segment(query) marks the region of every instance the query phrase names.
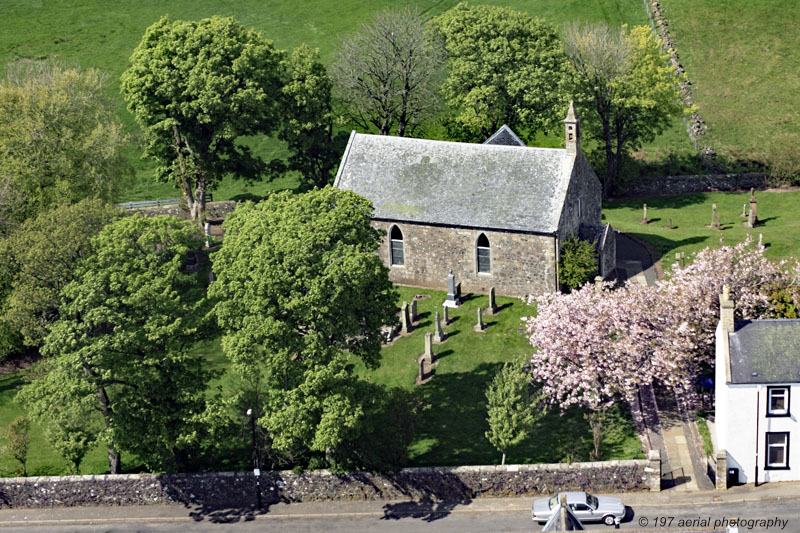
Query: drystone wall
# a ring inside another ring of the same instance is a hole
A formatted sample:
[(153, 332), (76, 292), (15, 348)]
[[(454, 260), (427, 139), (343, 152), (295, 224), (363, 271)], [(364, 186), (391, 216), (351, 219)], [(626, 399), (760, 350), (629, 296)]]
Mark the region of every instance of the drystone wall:
[(768, 178), (766, 174), (753, 173), (749, 174), (725, 174), (703, 175), (671, 176), (655, 178), (642, 178), (628, 186), (625, 191), (625, 196), (638, 197), (645, 197), (706, 192), (747, 190), (751, 188), (762, 189), (768, 188)]
[[(164, 214), (176, 216), (183, 219), (190, 219), (189, 210), (185, 206), (175, 205), (166, 206), (146, 207), (128, 210), (131, 212), (138, 212), (146, 216), (164, 215)], [(206, 218), (210, 220), (222, 220), (229, 214), (235, 210), (236, 206), (236, 201), (221, 201), (217, 202), (210, 202), (206, 204)]]
[[(265, 472), (259, 480), (263, 503), (341, 500), (419, 500), (458, 501), (480, 497), (547, 495), (562, 490), (580, 490), (610, 492), (660, 490), (661, 467), (657, 453), (648, 460), (614, 461), (587, 463), (425, 468), (408, 468), (390, 476), (369, 473), (333, 474), (327, 471), (314, 471), (298, 474), (289, 471)], [(175, 503), (224, 507), (248, 507), (255, 499), (256, 484), (253, 474), (248, 472), (180, 474), (152, 475), (148, 474), (12, 478), (0, 479), (0, 504), (7, 507), (42, 507), (88, 505), (133, 505)]]

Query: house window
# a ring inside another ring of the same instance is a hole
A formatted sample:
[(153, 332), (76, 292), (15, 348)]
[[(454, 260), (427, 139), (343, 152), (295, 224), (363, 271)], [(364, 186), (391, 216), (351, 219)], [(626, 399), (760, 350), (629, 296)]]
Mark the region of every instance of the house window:
[(767, 417), (785, 417), (790, 416), (789, 408), (790, 390), (788, 387), (767, 387)]
[(477, 273), (491, 273), (490, 245), (487, 237), (483, 233), (478, 237), (477, 244)]
[(789, 455), (789, 432), (766, 432), (766, 456), (765, 469), (789, 469), (788, 455)]
[(403, 236), (401, 231), (397, 226), (393, 226), (390, 232), (390, 264), (393, 266), (404, 266), (404, 259)]

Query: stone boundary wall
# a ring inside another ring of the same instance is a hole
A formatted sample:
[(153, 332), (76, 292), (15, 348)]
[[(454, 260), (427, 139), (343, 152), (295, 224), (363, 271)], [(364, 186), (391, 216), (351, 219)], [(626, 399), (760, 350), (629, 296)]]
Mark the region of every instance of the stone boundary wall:
[(649, 197), (680, 194), (708, 192), (746, 190), (750, 188), (761, 189), (768, 188), (768, 174), (752, 173), (750, 174), (724, 174), (702, 175), (670, 176), (655, 178), (642, 178), (627, 186), (625, 192), (625, 197)]
[[(609, 492), (660, 490), (661, 463), (656, 453), (650, 460), (638, 460), (561, 464), (413, 468), (405, 469), (390, 477), (366, 472), (339, 475), (322, 470), (296, 474), (290, 471), (264, 472), (259, 480), (263, 503), (341, 500), (420, 500), (461, 501), (477, 497), (524, 496), (553, 493), (562, 490), (579, 490)], [(102, 475), (84, 476), (12, 478), (0, 479), (0, 505), (7, 507), (43, 507), (89, 505), (134, 505), (176, 503), (222, 507), (248, 507), (254, 502), (256, 486), (253, 474), (249, 472), (228, 472), (224, 473)]]
[[(672, 41), (668, 27), (669, 23), (665, 15), (663, 7), (659, 0), (644, 0), (644, 4), (651, 22), (654, 31), (663, 42), (664, 47), (670, 55), (670, 61), (675, 71), (680, 75), (685, 75), (685, 70), (680, 62), (677, 50)], [(688, 124), (688, 133), (694, 144), (695, 149), (707, 156), (712, 157), (716, 155), (714, 150), (709, 146), (703, 145), (701, 141), (707, 130), (706, 123), (698, 111), (694, 109)], [(694, 106), (691, 83), (687, 78), (680, 82), (681, 94), (686, 107)]]
[[(145, 207), (126, 210), (131, 213), (137, 212), (147, 216), (165, 215), (164, 214), (175, 216), (184, 219), (189, 219), (189, 212), (186, 207), (178, 205), (171, 205), (167, 206), (163, 206)], [(210, 220), (222, 220), (229, 214), (235, 210), (236, 206), (236, 201), (221, 201), (217, 202), (210, 202), (206, 204), (206, 218)]]

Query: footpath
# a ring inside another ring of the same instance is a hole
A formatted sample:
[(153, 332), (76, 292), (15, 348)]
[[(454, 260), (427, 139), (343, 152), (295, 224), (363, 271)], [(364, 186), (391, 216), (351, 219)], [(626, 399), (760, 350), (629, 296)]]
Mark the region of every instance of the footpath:
[[(529, 512), (535, 496), (527, 497), (492, 498), (486, 497), (460, 502), (372, 500), (368, 501), (284, 503), (274, 504), (259, 510), (251, 508), (214, 509), (180, 505), (101, 506), (42, 508), (0, 508), (0, 527), (28, 525), (29, 526), (163, 522), (193, 522), (201, 520), (224, 522), (235, 522), (239, 520), (259, 520), (305, 518), (410, 516), (419, 517), (456, 513), (506, 513)], [(725, 491), (676, 491), (620, 493), (611, 495), (621, 498), (625, 504), (635, 510), (641, 506), (666, 510), (671, 508), (712, 505), (716, 503), (736, 503), (791, 499), (800, 500), (800, 482), (737, 486)]]

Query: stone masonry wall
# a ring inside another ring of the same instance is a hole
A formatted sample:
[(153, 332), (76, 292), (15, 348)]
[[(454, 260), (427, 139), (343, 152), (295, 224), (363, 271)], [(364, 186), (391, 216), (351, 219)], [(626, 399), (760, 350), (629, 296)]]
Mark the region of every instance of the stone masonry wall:
[(763, 189), (768, 187), (767, 174), (761, 174), (753, 173), (748, 174), (695, 175), (681, 176), (671, 176), (656, 178), (642, 178), (626, 187), (625, 196), (643, 197), (706, 192), (746, 190), (750, 188)]
[[(592, 168), (582, 153), (578, 153), (576, 157), (559, 224), (559, 234), (563, 240), (571, 234), (577, 234), (581, 225), (599, 226), (601, 222), (602, 196), (602, 187)], [(578, 199), (581, 199), (581, 213), (578, 212)]]
[[(176, 216), (183, 219), (189, 219), (189, 211), (185, 206), (175, 205), (164, 206), (146, 207), (135, 209), (130, 209), (129, 212), (139, 212), (146, 216), (153, 216), (166, 214)], [(206, 218), (212, 220), (221, 220), (236, 209), (236, 201), (220, 201), (218, 202), (210, 202), (206, 204)]]
[[(494, 286), (497, 293), (506, 296), (522, 296), (555, 290), (555, 250), (554, 237), (495, 231), (485, 231), (432, 226), (400, 222), (373, 221), (373, 226), (387, 232), (377, 254), (390, 269), (390, 279), (393, 283), (446, 290), (448, 271), (453, 268), (457, 283), (462, 283), (462, 293), (486, 293)], [(390, 266), (389, 253), (389, 234), (393, 225), (398, 226), (403, 235), (404, 266)], [(491, 274), (477, 274), (477, 239), (482, 232), (489, 239), (491, 254)]]
[[(660, 462), (652, 459), (587, 463), (425, 468), (408, 468), (390, 476), (362, 472), (343, 475), (332, 474), (326, 471), (311, 471), (301, 474), (285, 471), (263, 473), (260, 483), (264, 503), (339, 500), (413, 500), (427, 499), (451, 501), (494, 496), (526, 496), (552, 493), (564, 490), (580, 490), (609, 492), (659, 490), (660, 476)], [(159, 504), (172, 502), (223, 507), (246, 507), (254, 503), (256, 487), (253, 474), (248, 472), (223, 473), (150, 475), (152, 474), (12, 478), (0, 479), (0, 504), (9, 507), (42, 507), (88, 505), (130, 505)]]

